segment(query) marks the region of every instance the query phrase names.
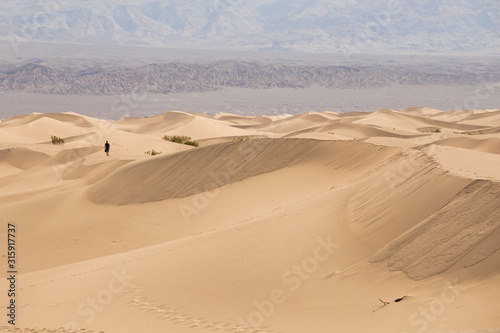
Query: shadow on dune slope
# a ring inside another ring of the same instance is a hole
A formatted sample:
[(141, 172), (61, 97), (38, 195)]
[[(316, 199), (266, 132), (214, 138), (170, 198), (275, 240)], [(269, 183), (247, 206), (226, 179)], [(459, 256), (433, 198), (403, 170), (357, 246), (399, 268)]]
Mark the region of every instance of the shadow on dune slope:
[(444, 207), (422, 222), (385, 246), (373, 256), (372, 261), (377, 262), (387, 261), (391, 269), (404, 271), (411, 279), (420, 280), (444, 272), (461, 261), (465, 267), (470, 267), (483, 261), (500, 249), (500, 185), (489, 181), (481, 180), (476, 180), (463, 189)]
[(154, 157), (145, 161), (134, 162), (120, 168), (87, 191), (90, 200), (96, 203), (120, 205), (147, 202), (186, 197), (201, 192), (210, 191), (228, 184), (301, 163), (316, 163), (316, 165), (327, 165), (332, 170), (342, 168), (347, 170), (369, 168), (374, 164), (379, 163), (387, 156), (395, 153), (400, 149), (375, 146), (368, 144), (340, 141), (319, 141), (307, 139), (256, 139), (213, 145), (169, 155)]
[(6, 163), (14, 166), (18, 168), (23, 170), (27, 170), (36, 166), (50, 159), (51, 157), (44, 153), (38, 152), (25, 148), (20, 147), (18, 148), (11, 148), (0, 150), (0, 162)]

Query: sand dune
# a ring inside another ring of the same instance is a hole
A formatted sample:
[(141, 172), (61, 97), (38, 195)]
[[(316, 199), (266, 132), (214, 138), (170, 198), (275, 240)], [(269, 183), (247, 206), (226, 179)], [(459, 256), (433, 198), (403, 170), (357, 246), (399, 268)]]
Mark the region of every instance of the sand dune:
[(318, 124), (324, 125), (328, 123), (333, 123), (341, 120), (336, 115), (326, 114), (322, 114), (311, 112), (307, 114), (289, 117), (275, 121), (271, 124), (258, 125), (252, 128), (257, 129), (265, 132), (286, 134), (297, 131), (318, 126)]
[(118, 170), (109, 176), (101, 183), (90, 189), (89, 196), (93, 202), (117, 204), (140, 203), (185, 197), (200, 192), (210, 191), (233, 182), (240, 181), (253, 176), (274, 171), (298, 162), (309, 151), (315, 148), (318, 143), (313, 141), (284, 140), (246, 140), (239, 143), (230, 143), (215, 145), (172, 155), (157, 158), (128, 165)]
[(186, 135), (191, 137), (194, 139), (203, 139), (216, 137), (220, 137), (222, 132), (227, 136), (237, 136), (254, 135), (259, 133), (228, 126), (226, 123), (205, 118), (199, 117), (195, 117), (192, 121), (184, 125), (171, 130), (167, 131), (167, 134), (172, 135)]
[[(215, 116), (170, 112), (151, 118), (126, 118), (114, 123), (71, 113), (15, 116), (0, 123), (0, 209), (4, 221), (17, 225), (18, 267), (17, 327), (1, 323), (0, 332), (104, 332), (108, 333), (165, 332), (291, 333), (314, 332), (488, 332), (500, 328), (497, 306), (500, 281), (500, 147), (498, 112), (461, 111), (447, 112), (424, 108), (409, 108), (399, 111), (383, 109), (373, 113), (338, 114), (330, 112), (281, 117), (244, 117), (225, 113)], [(164, 135), (187, 135), (202, 143), (198, 148), (161, 140)], [(65, 145), (51, 145), (50, 134), (64, 137)], [(111, 156), (103, 154), (104, 141), (111, 142)], [(9, 288), (4, 269), (0, 285), (3, 291)], [(151, 148), (162, 153), (154, 156), (144, 153)], [(5, 228), (0, 237), (6, 239)]]
[(384, 129), (390, 129), (409, 132), (410, 133), (415, 132), (419, 132), (417, 129), (428, 125), (428, 122), (426, 122), (426, 118), (422, 118), (415, 116), (411, 116), (391, 110), (387, 109), (381, 109), (367, 116), (353, 122), (353, 123), (357, 124), (375, 126)]
[(92, 123), (87, 120), (85, 116), (83, 116), (69, 112), (67, 113), (50, 113), (42, 114), (40, 113), (14, 117), (4, 120), (1, 127), (5, 126), (9, 127), (12, 126), (16, 126), (25, 125), (37, 121), (41, 119), (51, 119), (62, 122), (70, 123), (76, 126), (81, 127), (92, 127)]
[(418, 223), (437, 211), (444, 206), (467, 185), (471, 182), (471, 180), (450, 176), (447, 171), (423, 153), (403, 150), (394, 158), (396, 163), (388, 164), (382, 169), (363, 179), (360, 187), (352, 197), (350, 202), (351, 214), (351, 221), (361, 228), (368, 230), (383, 230), (383, 239), (378, 240), (381, 244)]
[(6, 122), (7, 126), (0, 127), (0, 131), (3, 135), (11, 140), (7, 142), (26, 144), (29, 143), (43, 143), (41, 142), (49, 143), (52, 135), (63, 137), (78, 135), (82, 135), (87, 133), (87, 129), (67, 122), (63, 122), (50, 118), (40, 117), (26, 123), (24, 123), (19, 126), (9, 124), (8, 119)]
[(444, 113), (440, 110), (432, 109), (433, 108), (419, 107), (409, 107), (402, 110), (401, 111), (401, 112), (409, 114), (411, 114), (419, 116), (430, 116), (432, 117), (436, 115)]
[[(471, 267), (485, 260), (500, 250), (500, 212), (499, 208), (500, 200), (500, 187), (496, 184), (486, 181), (477, 180), (465, 188), (449, 203), (441, 210), (392, 242), (374, 256), (373, 261), (380, 261), (389, 259), (389, 267), (402, 270), (411, 277), (415, 279), (423, 279), (445, 271), (460, 261), (464, 262), (464, 267)], [(500, 251), (496, 256), (495, 261), (500, 260)]]
[(183, 112), (168, 112), (168, 113), (150, 118), (126, 118), (122, 120), (115, 122), (117, 125), (121, 125), (123, 129), (129, 130), (134, 132), (143, 134), (157, 131), (163, 129), (167, 131), (170, 129), (174, 129), (179, 127), (190, 123), (190, 122), (197, 117)]
[(453, 147), (461, 148), (465, 148), (489, 153), (500, 154), (500, 139), (498, 138), (481, 139), (461, 138), (451, 138), (436, 142), (436, 144)]
[(11, 165), (23, 170), (26, 170), (31, 168), (42, 163), (50, 158), (50, 155), (30, 150), (30, 149), (20, 147), (18, 148), (12, 148), (0, 150), (0, 161)]
[(216, 120), (211, 118), (192, 115), (182, 112), (169, 112), (165, 114), (151, 118), (141, 119), (131, 119), (117, 122), (121, 129), (129, 130), (139, 134), (160, 135), (180, 135), (189, 136), (196, 140), (216, 137), (220, 137), (222, 132), (227, 136), (239, 136), (256, 134), (244, 130), (230, 127), (226, 121), (220, 119)]
[(416, 115), (408, 114), (387, 109), (381, 109), (368, 116), (354, 122), (354, 123), (374, 126), (382, 128), (391, 128), (411, 132), (424, 132), (431, 131), (434, 129), (450, 129), (464, 131), (484, 130), (488, 128), (488, 126), (463, 124), (455, 121), (455, 115), (451, 115), (448, 118), (448, 113), (441, 117), (443, 120), (436, 120), (432, 118), (423, 116), (423, 114)]
[(297, 131), (286, 135), (286, 137), (294, 137), (308, 133), (312, 134), (317, 133), (323, 133), (333, 135), (335, 139), (345, 140), (362, 139), (377, 137), (396, 138), (406, 138), (420, 136), (413, 134), (405, 135), (404, 132), (389, 131), (382, 130), (376, 127), (354, 124), (335, 123), (335, 124), (315, 127)]
[[(173, 198), (181, 198), (201, 192), (211, 191), (228, 184), (295, 165), (305, 160), (309, 164), (314, 155), (319, 155), (326, 159), (333, 169), (339, 172), (345, 164), (345, 158), (349, 159), (351, 154), (356, 151), (356, 157), (361, 160), (371, 157), (375, 152), (382, 157), (379, 148), (368, 145), (362, 147), (350, 142), (320, 142), (312, 140), (300, 140), (288, 139), (278, 140), (269, 139), (265, 140), (245, 140), (238, 143), (229, 143), (216, 145), (176, 154), (130, 164), (119, 169), (88, 191), (89, 197), (95, 203), (120, 205), (132, 203), (143, 203), (153, 201), (160, 201)], [(356, 168), (357, 164), (349, 164), (349, 168)], [(345, 156), (346, 149), (352, 152), (346, 156)]]
[(237, 127), (249, 126), (253, 126), (272, 123), (270, 122), (274, 121), (270, 118), (265, 116), (255, 116), (251, 117), (237, 116), (231, 114), (223, 113), (219, 113), (221, 114), (217, 114), (214, 118), (220, 120), (233, 123), (234, 124), (239, 126)]
[(479, 124), (484, 124), (490, 122), (490, 124), (494, 124), (495, 122), (497, 125), (500, 118), (500, 111), (496, 110), (497, 111), (486, 112), (474, 113), (466, 118), (464, 119), (463, 123), (472, 124), (472, 125)]
[[(497, 167), (500, 162), (500, 156), (497, 154), (493, 154), (461, 148), (455, 148), (437, 145), (432, 145), (423, 149), (430, 156), (441, 165), (450, 173), (464, 178), (475, 179), (484, 179), (496, 181), (500, 181), (500, 169)], [(467, 155), (467, 159), (463, 157)]]

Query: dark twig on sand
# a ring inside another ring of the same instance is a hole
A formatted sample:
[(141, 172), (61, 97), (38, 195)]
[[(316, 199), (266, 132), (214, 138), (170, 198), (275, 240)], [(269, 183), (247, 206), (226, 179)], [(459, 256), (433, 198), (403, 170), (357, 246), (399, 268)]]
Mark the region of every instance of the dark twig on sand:
[(380, 302), (382, 302), (382, 305), (377, 309), (373, 311), (371, 312), (373, 312), (377, 311), (390, 304), (389, 302), (386, 302), (382, 300), (379, 298)]
[[(379, 310), (390, 304), (390, 302), (388, 302), (384, 301), (379, 298), (379, 299), (382, 304), (379, 308), (371, 312), (374, 312)], [(409, 296), (406, 295), (404, 296), (403, 296), (393, 301), (395, 302), (400, 302), (405, 298)]]

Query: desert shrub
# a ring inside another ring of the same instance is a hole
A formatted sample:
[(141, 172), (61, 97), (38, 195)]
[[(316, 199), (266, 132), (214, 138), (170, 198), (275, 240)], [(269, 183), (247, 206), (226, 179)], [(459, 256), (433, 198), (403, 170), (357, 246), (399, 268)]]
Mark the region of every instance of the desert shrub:
[(163, 138), (164, 140), (176, 143), (184, 144), (185, 142), (190, 140), (191, 138), (187, 136), (180, 136), (174, 135), (176, 136), (171, 136), (165, 135)]
[(55, 144), (59, 145), (63, 145), (64, 144), (64, 140), (63, 138), (52, 135), (51, 138), (51, 140), (52, 144), (57, 145)]
[(432, 131), (434, 133), (441, 133), (441, 130), (438, 128)]
[(184, 142), (184, 144), (196, 147), (199, 147), (199, 143), (197, 141), (191, 140), (187, 140), (189, 141)]
[(146, 151), (145, 154), (147, 154), (153, 156), (161, 154), (161, 152), (155, 151), (154, 149), (150, 151)]
[(239, 136), (241, 137), (234, 138), (232, 141), (233, 144), (239, 143), (244, 141), (249, 139), (244, 137), (245, 136)]
[(172, 136), (164, 135), (163, 139), (167, 141), (173, 142), (176, 143), (190, 145), (195, 147), (199, 147), (199, 143), (197, 141), (193, 140), (191, 140), (191, 137), (185, 136)]

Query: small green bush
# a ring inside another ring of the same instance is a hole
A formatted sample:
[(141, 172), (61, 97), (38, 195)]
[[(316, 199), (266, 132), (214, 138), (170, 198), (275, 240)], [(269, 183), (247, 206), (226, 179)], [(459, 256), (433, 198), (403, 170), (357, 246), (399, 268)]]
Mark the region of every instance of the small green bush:
[(191, 137), (185, 136), (172, 136), (164, 135), (163, 140), (164, 140), (176, 143), (190, 145), (195, 147), (199, 147), (199, 143), (197, 141), (191, 140)]
[(153, 156), (161, 154), (162, 152), (155, 151), (154, 149), (150, 151), (146, 151), (145, 154), (147, 154)]
[(196, 141), (189, 140), (185, 142), (184, 143), (184, 144), (196, 147), (199, 147), (199, 143)]
[(52, 144), (57, 145), (55, 144), (59, 145), (63, 145), (64, 143), (64, 139), (60, 137), (54, 136), (55, 135), (51, 136), (51, 140)]
[(434, 133), (441, 133), (441, 130), (438, 128), (432, 131)]

